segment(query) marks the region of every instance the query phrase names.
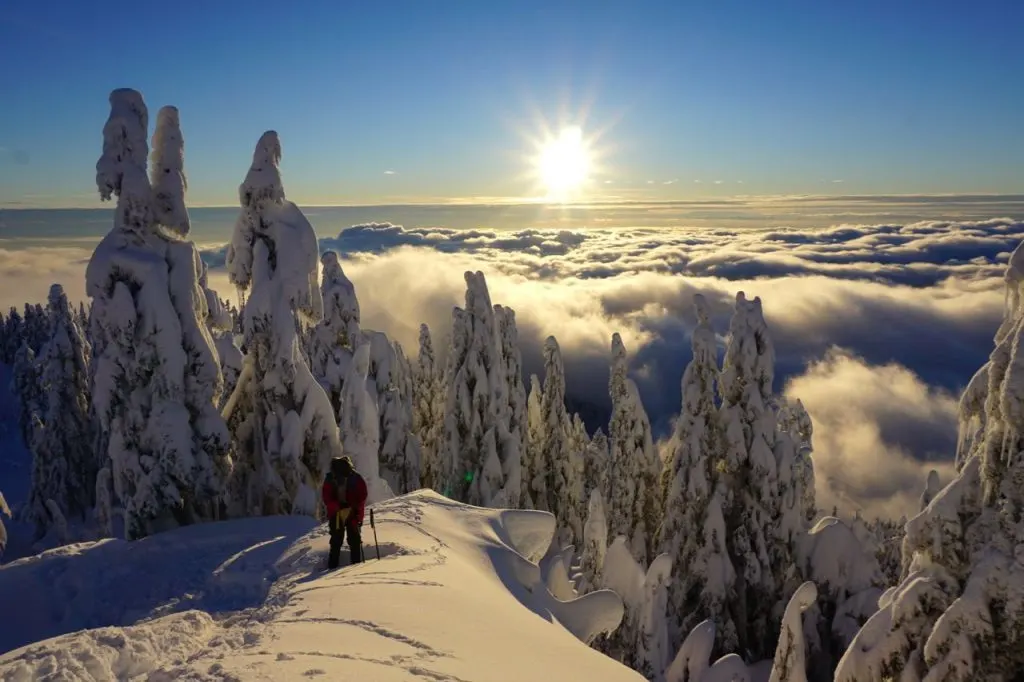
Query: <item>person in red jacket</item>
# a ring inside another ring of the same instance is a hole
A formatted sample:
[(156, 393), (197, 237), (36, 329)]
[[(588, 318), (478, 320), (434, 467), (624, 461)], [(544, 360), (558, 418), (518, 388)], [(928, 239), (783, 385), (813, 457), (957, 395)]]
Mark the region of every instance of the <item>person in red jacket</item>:
[(355, 469), (350, 457), (333, 458), (322, 488), (322, 498), (327, 511), (330, 536), (330, 548), (328, 560), (328, 569), (338, 568), (341, 548), (347, 534), (350, 553), (350, 564), (362, 563), (361, 529), (367, 496), (367, 488), (365, 480)]

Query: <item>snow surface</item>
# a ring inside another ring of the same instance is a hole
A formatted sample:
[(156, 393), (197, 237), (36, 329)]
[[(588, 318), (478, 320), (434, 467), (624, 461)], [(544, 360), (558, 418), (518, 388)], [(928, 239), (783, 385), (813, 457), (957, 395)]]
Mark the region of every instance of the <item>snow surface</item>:
[(550, 544), (555, 528), (554, 517), (541, 511), (481, 509), (448, 500), (428, 490), (389, 500), (375, 508), (381, 557), (377, 562), (371, 527), (364, 527), (367, 563), (323, 572), (328, 542), (326, 528), (307, 517), (281, 516), (202, 524), (157, 534), (132, 543), (116, 540), (71, 545), (0, 567), (0, 604), (33, 605), (18, 622), (0, 619), (0, 678), (18, 682), (48, 677), (83, 680), (142, 678), (151, 680), (328, 679), (385, 682), (393, 680), (641, 680), (641, 676), (583, 644), (622, 619), (623, 605), (618, 596), (604, 589), (564, 603), (546, 590), (538, 561)]

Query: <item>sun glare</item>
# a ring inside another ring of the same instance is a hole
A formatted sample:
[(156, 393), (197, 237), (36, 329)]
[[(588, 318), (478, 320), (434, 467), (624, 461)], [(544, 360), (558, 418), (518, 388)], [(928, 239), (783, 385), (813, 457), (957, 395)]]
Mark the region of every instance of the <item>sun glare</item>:
[(539, 181), (547, 191), (549, 199), (564, 201), (580, 196), (591, 171), (591, 152), (580, 126), (564, 127), (557, 136), (542, 143), (536, 161), (536, 169)]

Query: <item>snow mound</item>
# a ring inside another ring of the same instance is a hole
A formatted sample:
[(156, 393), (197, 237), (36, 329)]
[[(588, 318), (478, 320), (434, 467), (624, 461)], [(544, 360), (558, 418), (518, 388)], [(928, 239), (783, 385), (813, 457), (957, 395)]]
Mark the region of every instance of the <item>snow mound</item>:
[[(345, 680), (501, 680), (558, 677), (563, 679), (642, 680), (639, 675), (584, 644), (620, 622), (624, 603), (613, 591), (600, 590), (566, 602), (550, 594), (538, 563), (555, 533), (554, 516), (540, 511), (480, 509), (452, 501), (430, 491), (418, 491), (374, 506), (380, 561), (370, 525), (364, 526), (365, 563), (324, 572), (328, 540), (326, 529), (300, 517), (270, 517), (201, 525), (175, 530), (132, 543), (112, 541), (74, 545), (0, 567), (0, 604), (33, 605), (34, 621), (0, 623), (0, 647), (22, 646), (0, 657), (0, 680), (29, 680), (49, 676), (87, 680), (109, 680), (140, 676), (152, 680), (193, 680), (304, 679), (317, 676)], [(25, 646), (25, 641), (61, 633), (71, 633)]]

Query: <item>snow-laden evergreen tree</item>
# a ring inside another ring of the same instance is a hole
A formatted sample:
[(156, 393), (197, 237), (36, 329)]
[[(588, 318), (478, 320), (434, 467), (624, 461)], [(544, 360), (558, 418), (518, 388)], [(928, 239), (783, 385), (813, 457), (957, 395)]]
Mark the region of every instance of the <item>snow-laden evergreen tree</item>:
[(17, 353), (23, 342), (24, 333), (22, 317), (15, 307), (11, 307), (9, 314), (4, 325), (4, 360), (6, 364), (13, 364)]
[(626, 349), (619, 334), (614, 333), (611, 345), (611, 368), (609, 385), (612, 407), (609, 434), (611, 465), (609, 506), (610, 530), (613, 536), (627, 535), (634, 558), (644, 566), (655, 553), (657, 530), (661, 522), (662, 508), (660, 483), (662, 463), (654, 447), (650, 423), (642, 403), (637, 386), (627, 375)]
[(955, 477), (906, 526), (905, 550), (911, 557), (905, 578), (881, 598), (878, 610), (858, 633), (837, 668), (836, 681), (885, 678), (954, 682), (969, 680), (1017, 680), (1024, 665), (1024, 561), (1024, 525), (1019, 521), (1024, 513), (1024, 397), (1024, 363), (1020, 341), (1024, 333), (1024, 247), (1018, 246), (1011, 256), (1006, 273), (1007, 305), (989, 360), (978, 373), (986, 377), (983, 429), (976, 433), (977, 420), (970, 400), (961, 414), (961, 429), (971, 429), (970, 446)]
[(780, 635), (770, 675), (769, 682), (807, 682), (806, 661), (806, 649), (802, 621), (802, 613), (816, 603), (817, 590), (814, 582), (805, 582), (794, 593), (786, 607), (782, 622)]
[(937, 471), (933, 469), (927, 474), (926, 484), (919, 501), (919, 511), (925, 509), (942, 488), (941, 482)]
[(527, 442), (527, 398), (522, 376), (522, 361), (514, 309), (495, 304), (494, 310), (502, 371), (504, 382), (498, 385), (500, 396), (498, 400), (498, 447), (504, 484), (504, 502), (501, 506), (512, 508), (519, 507), (522, 501), (524, 489), (526, 485), (523, 464)]
[(547, 474), (541, 459), (542, 444), (544, 439), (545, 425), (542, 409), (542, 383), (537, 375), (532, 374), (529, 381), (530, 387), (527, 399), (527, 432), (522, 464), (523, 490), (520, 507), (527, 509), (546, 510), (548, 498)]
[[(161, 221), (167, 217), (155, 209), (153, 189), (146, 174), (148, 113), (140, 93), (123, 88), (110, 93), (111, 113), (104, 128), (103, 154), (97, 163), (96, 181), (102, 200), (117, 198), (114, 227), (95, 250), (87, 268), (87, 294), (92, 298), (93, 358), (93, 405), (104, 436), (103, 442), (112, 466), (115, 492), (125, 512), (127, 537), (138, 538), (163, 527), (219, 517), (222, 511), (224, 487), (232, 463), (227, 455), (229, 434), (215, 407), (223, 384), (214, 346), (205, 325), (206, 301), (198, 281), (202, 262), (193, 243), (177, 238)], [(177, 117), (166, 112), (158, 117), (154, 165), (159, 169), (175, 165), (165, 157), (182, 154), (180, 133), (169, 133), (167, 127), (177, 127)], [(165, 196), (177, 215), (184, 214), (184, 195)]]
[(28, 507), (30, 515), (36, 523), (37, 538), (43, 536), (48, 516), (46, 506), (47, 500), (53, 500), (65, 518), (84, 519), (94, 503), (94, 488), (98, 467), (98, 459), (92, 449), (92, 426), (89, 413), (89, 375), (87, 349), (83, 336), (61, 285), (55, 283), (50, 290), (48, 300), (48, 316), (51, 321), (51, 335), (39, 358), (40, 389), (45, 393), (45, 410), (40, 415), (39, 429), (32, 444), (33, 464), (32, 486)]
[(234, 336), (234, 321), (230, 312), (218, 295), (208, 284), (208, 266), (202, 261), (200, 267), (199, 284), (207, 304), (207, 313), (206, 320), (207, 329), (214, 343), (222, 373), (224, 387), (217, 408), (222, 408), (231, 398), (244, 365), (244, 355), (236, 343)]
[(666, 554), (659, 554), (650, 565), (645, 576), (643, 587), (636, 647), (636, 670), (648, 679), (655, 680), (661, 679), (672, 659), (672, 648), (669, 638), (667, 615), (668, 603), (668, 586), (672, 580), (672, 558)]
[(331, 458), (342, 453), (337, 424), (328, 395), (312, 375), (302, 348), (301, 332), (318, 323), (323, 317), (323, 301), (319, 285), (319, 251), (315, 231), (297, 206), (286, 198), (279, 169), (281, 146), (276, 131), (266, 131), (258, 141), (248, 173), (239, 188), (241, 209), (227, 253), (229, 279), (244, 294), (243, 331), (247, 356), (235, 393), (245, 392), (254, 408), (238, 450), (248, 481), (239, 487), (246, 490), (247, 508), (258, 506), (266, 513), (317, 513), (321, 481)]
[(413, 419), (413, 430), (419, 439), (421, 447), (421, 461), (420, 472), (421, 486), (440, 491), (442, 476), (439, 448), (444, 426), (444, 390), (443, 377), (435, 355), (429, 328), (426, 324), (421, 324), (419, 338), (419, 350), (416, 368), (413, 374), (413, 396), (414, 400)]
[(380, 445), (380, 424), (375, 380), (369, 376), (372, 350), (370, 344), (362, 344), (356, 349), (343, 382), (339, 419), (345, 452), (352, 458), (356, 468), (365, 479), (368, 490), (368, 503), (375, 503), (391, 497), (392, 492), (388, 484), (380, 475), (379, 459)]
[(726, 523), (730, 538), (730, 553), (736, 570), (735, 599), (730, 607), (737, 625), (740, 650), (757, 657), (771, 655), (777, 636), (777, 620), (772, 611), (783, 598), (783, 576), (775, 572), (792, 566), (792, 558), (781, 551), (785, 545), (775, 537), (774, 524), (780, 516), (779, 477), (774, 447), (776, 438), (776, 419), (772, 404), (774, 350), (764, 322), (759, 297), (749, 302), (741, 291), (737, 296), (721, 375), (718, 384), (721, 399), (720, 414), (723, 437), (723, 459), (720, 465)]
[(150, 169), (151, 184), (153, 189), (153, 210), (156, 224), (182, 238), (187, 237), (190, 231), (190, 219), (183, 199), (187, 189), (187, 180), (184, 170), (184, 142), (180, 126), (179, 112), (174, 106), (166, 106), (159, 109), (153, 142), (152, 163)]
[(578, 586), (579, 593), (584, 594), (600, 588), (603, 583), (603, 570), (608, 543), (608, 533), (604, 502), (600, 491), (595, 489), (590, 492), (586, 524), (583, 531), (581, 559), (581, 574)]
[(544, 364), (544, 381), (541, 399), (541, 409), (544, 421), (543, 440), (541, 444), (540, 463), (547, 475), (547, 494), (546, 509), (555, 515), (561, 535), (560, 541), (561, 547), (571, 544), (578, 545), (582, 539), (584, 515), (583, 478), (583, 451), (573, 451), (570, 441), (571, 422), (566, 411), (564, 366), (557, 340), (552, 336), (546, 339), (543, 350)]
[(673, 558), (677, 578), (669, 584), (669, 630), (672, 647), (676, 648), (699, 621), (712, 618), (720, 634), (719, 642), (724, 651), (733, 651), (738, 644), (737, 631), (727, 600), (735, 578), (735, 572), (726, 547), (727, 537), (722, 494), (717, 473), (721, 455), (721, 431), (715, 400), (715, 389), (718, 372), (716, 336), (710, 324), (709, 308), (704, 298), (698, 295), (693, 298), (698, 322), (691, 337), (692, 357), (684, 372), (682, 380), (682, 409), (669, 442), (666, 461), (665, 515), (658, 535), (659, 549)]
[(420, 488), (420, 446), (418, 438), (412, 429), (413, 417), (411, 367), (399, 343), (390, 341), (384, 333), (363, 331), (359, 345), (370, 345), (370, 376), (374, 383), (374, 390), (380, 422), (379, 463), (380, 474), (396, 494), (403, 494)]
[(45, 411), (45, 393), (42, 389), (41, 376), (41, 368), (34, 352), (25, 340), (14, 354), (12, 379), (10, 388), (13, 394), (17, 396), (19, 412), (19, 432), (24, 446), (31, 452), (34, 442), (34, 423)]
[(584, 453), (584, 493), (589, 497), (595, 489), (601, 494), (602, 500), (606, 499), (610, 493), (610, 480), (609, 480), (611, 465), (608, 438), (599, 427), (591, 439), (587, 442)]
[(360, 341), (360, 309), (354, 285), (345, 274), (338, 254), (333, 251), (326, 251), (321, 258), (323, 269), (321, 284), (321, 293), (323, 300), (323, 318), (317, 325), (311, 336), (310, 351), (310, 366), (314, 375), (326, 390), (335, 413), (339, 410), (343, 380), (347, 373), (354, 349)]
[(498, 385), (505, 381), (496, 335), (494, 312), (482, 272), (465, 272), (467, 288), (464, 309), (455, 308), (453, 312), (452, 343), (448, 361), (444, 435), (441, 458), (446, 467), (446, 494), (455, 499), (479, 506), (488, 506), (504, 487), (503, 473), (498, 451), (497, 400)]

